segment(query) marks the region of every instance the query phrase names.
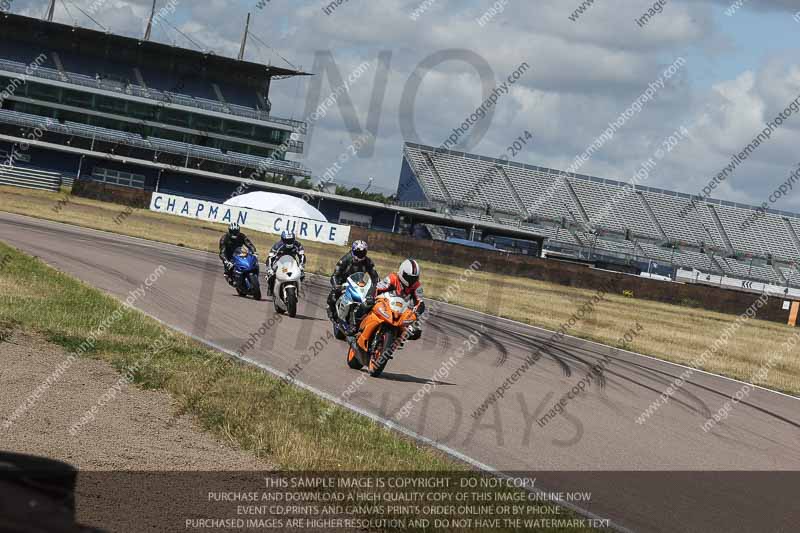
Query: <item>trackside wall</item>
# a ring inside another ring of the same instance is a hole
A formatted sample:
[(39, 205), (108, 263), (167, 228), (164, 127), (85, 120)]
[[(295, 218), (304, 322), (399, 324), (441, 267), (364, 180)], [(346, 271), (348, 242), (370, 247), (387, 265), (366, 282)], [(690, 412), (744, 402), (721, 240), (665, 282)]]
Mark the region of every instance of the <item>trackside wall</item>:
[[(475, 261), (479, 261), (484, 272), (510, 275), (591, 290), (610, 284), (614, 293), (621, 295), (625, 292), (633, 297), (666, 303), (701, 308), (738, 316), (751, 304), (758, 294), (702, 285), (664, 282), (625, 274), (595, 269), (586, 265), (478, 249), (439, 241), (415, 239), (402, 235), (372, 231), (353, 227), (351, 233), (351, 239), (365, 239), (372, 249), (387, 250), (394, 254), (466, 268)], [(759, 312), (759, 318), (777, 322), (786, 323), (790, 311), (782, 309), (783, 298), (772, 297)]]

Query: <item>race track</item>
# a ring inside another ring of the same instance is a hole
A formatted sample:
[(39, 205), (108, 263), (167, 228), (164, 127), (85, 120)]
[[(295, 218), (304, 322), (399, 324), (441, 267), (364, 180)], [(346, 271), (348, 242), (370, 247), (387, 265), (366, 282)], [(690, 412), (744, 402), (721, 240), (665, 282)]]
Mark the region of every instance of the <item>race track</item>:
[[(761, 389), (754, 389), (726, 420), (707, 433), (700, 428), (704, 421), (743, 385), (739, 382), (696, 371), (674, 397), (643, 425), (634, 421), (685, 368), (569, 337), (555, 345), (476, 421), (470, 414), (550, 336), (550, 332), (448, 305), (426, 325), (424, 339), (407, 345), (388, 366), (382, 379), (369, 379), (348, 399), (353, 406), (390, 420), (464, 342), (471, 333), (485, 327), (480, 342), (413, 409), (401, 425), (480, 464), (504, 471), (534, 471), (538, 486), (552, 490), (592, 491), (592, 500), (579, 506), (633, 531), (750, 531), (793, 530), (800, 519), (800, 505), (796, 505), (800, 464), (800, 400)], [(164, 322), (214, 344), (235, 351), (274, 314), (272, 302), (238, 298), (222, 277), (219, 259), (212, 254), (0, 212), (0, 239), (83, 281), (123, 299), (161, 264), (167, 269), (149, 294), (134, 305)], [(329, 324), (324, 309), (328, 280), (311, 275), (296, 319), (286, 319), (262, 336), (246, 357), (285, 373), (306, 354), (313, 355), (315, 341), (326, 338)], [(320, 353), (298, 373), (297, 380), (338, 398), (360, 374), (346, 367), (344, 343), (327, 341)], [(602, 387), (595, 380), (584, 395), (568, 403), (565, 413), (542, 427), (536, 422), (605, 355), (609, 357)], [(791, 475), (746, 473), (791, 470)]]

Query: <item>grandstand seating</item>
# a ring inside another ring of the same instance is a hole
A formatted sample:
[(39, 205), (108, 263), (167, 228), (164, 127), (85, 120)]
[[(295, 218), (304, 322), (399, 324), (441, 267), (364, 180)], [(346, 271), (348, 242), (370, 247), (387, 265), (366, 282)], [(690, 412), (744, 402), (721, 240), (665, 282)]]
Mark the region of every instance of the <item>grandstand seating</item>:
[[(688, 208), (692, 198), (687, 194), (638, 185), (634, 188), (620, 182), (583, 175), (566, 175), (561, 171), (409, 143), (404, 146), (404, 155), (420, 184), (431, 208), (446, 209), (460, 216), (525, 228), (546, 238), (548, 242), (583, 248), (633, 261), (654, 260), (664, 264), (775, 284), (800, 286), (800, 272), (792, 265), (800, 249), (800, 215), (781, 211), (771, 211), (754, 221), (749, 228), (742, 229), (745, 220), (749, 219), (756, 208), (718, 200), (696, 201), (696, 206)], [(496, 179), (481, 188), (481, 180), (492, 171)]]
[[(573, 189), (592, 223), (608, 228), (624, 231), (629, 228), (645, 235), (650, 235), (656, 239), (660, 236), (654, 229), (653, 224), (638, 195), (632, 190), (620, 192), (620, 188), (613, 188), (593, 181), (576, 179), (571, 181)], [(616, 205), (624, 203), (626, 210), (613, 209)]]
[(412, 153), (409, 162), (425, 191), (430, 193), (438, 200), (446, 201), (447, 198), (436, 181), (429, 166), (422, 153)]
[(7, 159), (4, 157), (0, 163), (0, 185), (59, 192), (62, 182), (61, 175), (57, 173), (17, 166), (6, 166)]
[(800, 286), (800, 272), (796, 269), (785, 267), (780, 267), (780, 271), (785, 278), (789, 280), (789, 284), (793, 286)]
[(228, 198), (236, 180), (251, 178), (288, 184), (297, 182), (297, 177), (311, 178), (311, 172), (302, 163), (285, 159), (292, 153), (303, 153), (306, 125), (301, 121), (273, 116), (269, 96), (274, 82), (311, 73), (219, 55), (208, 50), (198, 51), (140, 39), (4, 12), (0, 44), (0, 82), (9, 88), (0, 99), (0, 144), (4, 149), (27, 144), (21, 163), (70, 175), (63, 182), (75, 179), (74, 173), (110, 184), (109, 190), (125, 186), (147, 191), (166, 186), (187, 196), (214, 195), (216, 200)]
[[(73, 71), (60, 72), (55, 69), (44, 66), (39, 67), (32, 72), (27, 72), (28, 63), (6, 59), (0, 59), (0, 69), (15, 74), (28, 75), (34, 78), (41, 78), (96, 89), (103, 90), (164, 102), (254, 119), (270, 121), (287, 125), (297, 128), (303, 128), (302, 122), (273, 116), (265, 110), (233, 103), (225, 103), (207, 98), (192, 96), (169, 89), (162, 90), (150, 86), (146, 88), (130, 81), (123, 83), (104, 78), (100, 78)], [(206, 93), (209, 97), (214, 98), (213, 91)]]
[(444, 229), (438, 226), (429, 224), (424, 224), (425, 227), (431, 235), (434, 240), (445, 240), (448, 238), (447, 233)]
[(727, 227), (735, 228), (738, 230), (727, 232), (736, 249), (749, 250), (763, 254), (771, 253), (776, 257), (788, 260), (793, 260), (797, 253), (793, 242), (782, 219), (775, 215), (768, 213), (762, 218), (752, 220), (746, 229), (740, 229), (750, 212), (746, 210), (724, 206), (713, 206)]
[(533, 213), (527, 214), (539, 214), (556, 219), (564, 216), (571, 220), (579, 214), (579, 210), (573, 199), (569, 194), (560, 178), (554, 173), (547, 173), (539, 171), (528, 172), (513, 166), (507, 166), (506, 173), (517, 186), (518, 193), (526, 206), (536, 205), (540, 195), (550, 190), (554, 190), (551, 200), (544, 203)]
[[(494, 209), (508, 213), (520, 214), (513, 195), (506, 185), (504, 176), (500, 175), (495, 165), (490, 162), (467, 160), (459, 157), (446, 154), (434, 154), (432, 158), (436, 169), (449, 175), (461, 175), (464, 179), (451, 181), (445, 184), (451, 196), (455, 202), (483, 208), (487, 205), (492, 205)], [(492, 196), (488, 195), (488, 187), (480, 185), (487, 182), (491, 184)]]
[[(185, 143), (152, 137), (144, 139), (142, 135), (72, 122), (66, 120), (64, 124), (52, 123), (46, 128), (50, 131), (92, 139), (103, 140), (140, 148), (179, 155), (188, 155), (247, 168), (257, 168), (261, 165), (268, 170), (303, 176), (310, 176), (310, 172), (297, 162), (265, 158), (232, 152), (224, 153), (219, 150)], [(46, 118), (40, 116), (0, 109), (0, 120), (5, 123), (29, 127), (43, 127), (46, 123)]]

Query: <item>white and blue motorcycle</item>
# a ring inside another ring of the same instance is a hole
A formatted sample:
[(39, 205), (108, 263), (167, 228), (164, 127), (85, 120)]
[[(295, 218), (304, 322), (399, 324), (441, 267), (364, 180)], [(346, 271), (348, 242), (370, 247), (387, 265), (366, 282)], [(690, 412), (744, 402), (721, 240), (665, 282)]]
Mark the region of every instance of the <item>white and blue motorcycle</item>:
[(334, 334), (337, 339), (343, 340), (357, 332), (362, 318), (358, 312), (361, 307), (374, 293), (374, 285), (371, 276), (367, 273), (358, 272), (351, 275), (342, 287), (344, 291), (337, 301), (336, 306), (337, 315), (333, 321)]

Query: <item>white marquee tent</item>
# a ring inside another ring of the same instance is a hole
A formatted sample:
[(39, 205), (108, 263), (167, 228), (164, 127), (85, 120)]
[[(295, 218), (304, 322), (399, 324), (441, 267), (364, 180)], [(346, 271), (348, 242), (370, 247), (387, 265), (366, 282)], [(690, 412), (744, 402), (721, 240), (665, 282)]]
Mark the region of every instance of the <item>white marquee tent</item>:
[(282, 214), (283, 215), (327, 222), (326, 217), (318, 210), (300, 198), (288, 195), (273, 193), (262, 191), (257, 191), (233, 197), (224, 203), (225, 205), (248, 208)]

